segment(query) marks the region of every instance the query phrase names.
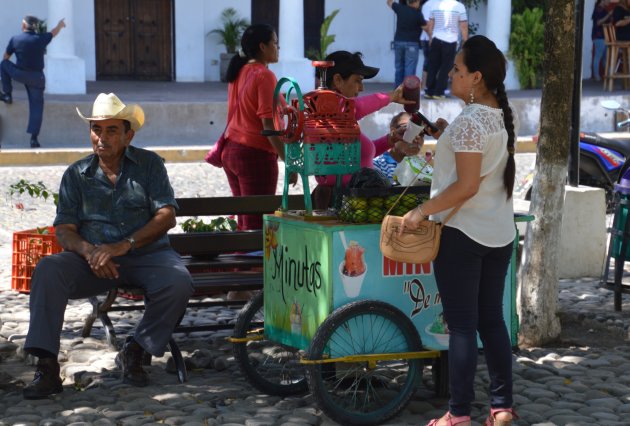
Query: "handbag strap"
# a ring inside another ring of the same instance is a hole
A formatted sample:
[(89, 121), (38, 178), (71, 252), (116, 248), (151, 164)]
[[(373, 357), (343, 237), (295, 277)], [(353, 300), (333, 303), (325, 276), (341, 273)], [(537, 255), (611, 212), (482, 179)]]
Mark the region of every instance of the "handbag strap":
[[(466, 201), (462, 201), (464, 202), (459, 203), (456, 207), (452, 208), (448, 215), (445, 218), (441, 224), (444, 225), (456, 214)], [(399, 202), (404, 195), (411, 186), (412, 185), (407, 185), (403, 191), (387, 212), (386, 215), (390, 215), (389, 214), (392, 210)], [(419, 176), (422, 171), (422, 168), (416, 175), (412, 181), (413, 182)], [(485, 176), (480, 177), (480, 182), (484, 180)]]

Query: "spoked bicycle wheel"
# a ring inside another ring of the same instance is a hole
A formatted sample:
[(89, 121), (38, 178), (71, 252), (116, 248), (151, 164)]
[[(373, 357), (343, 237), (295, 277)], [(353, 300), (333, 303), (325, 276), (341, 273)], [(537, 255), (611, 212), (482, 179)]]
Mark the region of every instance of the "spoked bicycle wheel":
[[(312, 340), (307, 359), (309, 363), (307, 374), (310, 389), (322, 409), (331, 418), (343, 425), (375, 425), (383, 422), (399, 413), (407, 404), (420, 383), (424, 364), (422, 360), (405, 358), (405, 353), (422, 351), (421, 341), (416, 329), (409, 319), (393, 306), (383, 302), (371, 300), (364, 300), (345, 305), (335, 311), (321, 324)], [(332, 360), (342, 358), (338, 361), (318, 363), (317, 360)], [(372, 357), (368, 354), (379, 354)]]
[(266, 394), (280, 396), (289, 396), (304, 393), (308, 390), (305, 375), (305, 368), (300, 362), (300, 355), (298, 349), (286, 346), (264, 339), (263, 331), (264, 325), (263, 292), (258, 292), (245, 306), (238, 317), (234, 332), (234, 338), (233, 352), (242, 372), (253, 386)]

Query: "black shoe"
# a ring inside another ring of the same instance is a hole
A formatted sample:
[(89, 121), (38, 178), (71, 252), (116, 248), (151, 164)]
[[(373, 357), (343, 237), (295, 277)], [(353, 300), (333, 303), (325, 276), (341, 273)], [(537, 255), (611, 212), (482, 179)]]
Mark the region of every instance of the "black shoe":
[(2, 93), (0, 91), (0, 100), (7, 104), (12, 104), (12, 97), (10, 94)]
[(123, 383), (139, 387), (147, 386), (149, 381), (147, 373), (142, 368), (144, 355), (145, 351), (132, 337), (128, 337), (122, 349), (117, 355), (115, 359), (115, 362), (118, 368), (122, 369)]
[(41, 146), (38, 140), (37, 136), (32, 136), (30, 140), (30, 147), (33, 148), (38, 148)]
[(54, 394), (60, 393), (63, 391), (62, 382), (60, 376), (60, 368), (59, 364), (55, 358), (40, 358), (38, 361), (34, 380), (23, 389), (23, 397), (26, 399), (42, 399)]

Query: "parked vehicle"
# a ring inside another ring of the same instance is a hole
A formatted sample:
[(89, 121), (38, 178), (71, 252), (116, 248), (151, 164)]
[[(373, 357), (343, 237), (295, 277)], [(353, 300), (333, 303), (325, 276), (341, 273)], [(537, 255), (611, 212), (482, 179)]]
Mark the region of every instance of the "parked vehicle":
[[(614, 138), (604, 137), (592, 132), (581, 132), (580, 137), (579, 181), (581, 185), (603, 188), (606, 192), (607, 207), (611, 205), (613, 198), (614, 185), (630, 166), (630, 133), (625, 137)], [(601, 106), (607, 109), (615, 111), (615, 118), (614, 127), (617, 132), (630, 130), (630, 111), (622, 106), (617, 102), (612, 100), (601, 101)], [(530, 200), (535, 170), (533, 165), (525, 177), (516, 185), (515, 194), (520, 195), (526, 200)]]

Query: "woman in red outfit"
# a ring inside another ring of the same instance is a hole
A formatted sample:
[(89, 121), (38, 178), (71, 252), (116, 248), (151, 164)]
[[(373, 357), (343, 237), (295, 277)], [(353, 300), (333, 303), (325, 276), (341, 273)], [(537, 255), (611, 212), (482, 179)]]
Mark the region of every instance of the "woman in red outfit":
[[(261, 135), (262, 129), (273, 129), (273, 94), (277, 81), (275, 75), (267, 68), (268, 64), (277, 62), (279, 49), (277, 36), (273, 27), (264, 24), (250, 25), (243, 33), (240, 52), (232, 58), (227, 71), (228, 89), (228, 124), (225, 132), (226, 142), (221, 159), (233, 195), (238, 196), (275, 194), (278, 180), (278, 157), (284, 160), (284, 145), (277, 136), (267, 137)], [(239, 230), (262, 229), (262, 217), (258, 215), (239, 215), (238, 226)], [(293, 176), (292, 183), (295, 183), (297, 177)]]

